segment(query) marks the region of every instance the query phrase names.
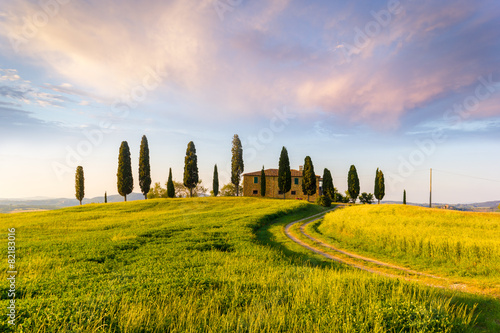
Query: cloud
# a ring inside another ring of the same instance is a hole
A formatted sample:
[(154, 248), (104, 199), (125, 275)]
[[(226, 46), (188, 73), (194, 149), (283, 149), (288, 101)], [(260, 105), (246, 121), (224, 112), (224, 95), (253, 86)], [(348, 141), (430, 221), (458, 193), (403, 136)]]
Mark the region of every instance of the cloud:
[[(35, 60), (64, 84), (46, 84), (46, 88), (58, 93), (79, 96), (83, 105), (89, 100), (110, 104), (117, 98), (129, 94), (150, 75), (157, 75), (162, 83), (154, 97), (162, 101), (166, 96), (203, 105), (193, 116), (204, 116), (231, 114), (236, 116), (267, 115), (276, 107), (285, 104), (303, 114), (317, 114), (317, 110), (339, 115), (352, 121), (393, 128), (398, 127), (405, 114), (432, 105), (436, 101), (458, 93), (474, 83), (478, 76), (498, 71), (499, 9), (490, 1), (478, 3), (445, 1), (437, 3), (429, 1), (414, 3), (401, 0), (401, 13), (393, 16), (390, 23), (352, 53), (352, 61), (348, 63), (344, 57), (355, 37), (356, 28), (365, 29), (367, 23), (375, 20), (371, 13), (387, 9), (387, 1), (371, 2), (367, 4), (307, 4), (285, 0), (243, 2), (220, 20), (211, 0), (134, 1), (108, 2), (91, 0), (68, 3), (42, 27), (37, 28), (35, 36), (19, 46), (20, 57)], [(23, 36), (24, 20), (41, 10), (39, 4), (21, 0), (4, 5), (9, 15), (0, 19), (0, 33), (6, 40), (11, 36)], [(3, 43), (3, 52), (8, 53), (8, 43)], [(61, 102), (53, 98), (52, 103)]]
[(31, 135), (36, 135), (40, 133), (49, 134), (60, 133), (62, 128), (58, 122), (48, 122), (32, 117), (35, 113), (1, 106), (0, 104), (0, 134), (2, 138), (12, 140), (13, 137), (24, 137), (28, 133)]
[[(24, 80), (19, 76), (17, 70), (13, 69), (0, 69), (0, 72), (5, 79), (0, 81), (0, 97), (3, 97), (9, 100), (14, 100), (20, 102), (15, 104), (20, 106), (23, 104), (33, 104), (45, 107), (52, 106), (59, 107), (63, 107), (68, 100), (66, 97), (59, 94), (53, 94), (42, 90), (36, 87), (34, 87), (30, 81)], [(7, 102), (3, 101), (4, 105), (13, 103), (11, 101)]]
[(0, 69), (0, 81), (16, 81), (20, 79), (19, 75), (18, 75), (16, 70), (12, 69)]
[[(349, 54), (351, 62), (348, 66), (343, 56), (350, 52), (347, 45), (354, 45), (354, 42), (338, 45), (333, 47), (338, 56), (330, 71), (321, 78), (316, 74), (300, 84), (297, 90), (298, 99), (304, 108), (319, 108), (325, 111), (342, 114), (355, 121), (378, 123), (386, 127), (398, 127), (401, 117), (410, 111), (430, 106), (437, 100), (457, 93), (466, 92), (469, 87), (477, 82), (479, 76), (498, 71), (499, 60), (491, 60), (491, 55), (498, 52), (498, 46), (493, 46), (492, 41), (500, 39), (498, 20), (490, 15), (478, 15), (478, 11), (487, 11), (489, 7), (477, 9), (477, 4), (463, 2), (458, 6), (452, 6), (448, 2), (431, 5), (413, 4), (405, 3), (403, 10), (384, 30), (372, 38), (367, 37), (366, 45)], [(372, 16), (366, 22), (376, 22)], [(492, 25), (498, 28), (492, 30)]]

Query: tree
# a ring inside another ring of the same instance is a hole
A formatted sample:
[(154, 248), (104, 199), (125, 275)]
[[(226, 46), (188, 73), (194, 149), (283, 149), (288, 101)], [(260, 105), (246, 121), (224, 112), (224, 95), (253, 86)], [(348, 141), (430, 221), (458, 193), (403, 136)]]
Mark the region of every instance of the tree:
[(213, 182), (213, 195), (216, 196), (219, 194), (219, 188), (218, 171), (216, 163), (214, 167)]
[(316, 204), (320, 205), (324, 207), (330, 207), (332, 202), (328, 196), (322, 195), (316, 199)]
[(236, 188), (233, 183), (224, 184), (220, 191), (220, 195), (223, 196), (235, 196), (236, 192)]
[(377, 168), (376, 173), (375, 183), (374, 192), (375, 197), (378, 201), (378, 205), (380, 202), (383, 198), (385, 195), (385, 188), (384, 175), (382, 171)]
[(354, 165), (351, 165), (348, 175), (348, 191), (352, 202), (355, 203), (360, 191), (359, 179), (357, 173), (356, 169)]
[(208, 190), (207, 188), (203, 187), (202, 182), (202, 180), (199, 180), (195, 187), (194, 187), (190, 189), (186, 187), (183, 183), (175, 181), (173, 181), (174, 186), (175, 190), (175, 196), (180, 198), (183, 197), (187, 197), (189, 196), (194, 197), (198, 197), (204, 195)]
[(170, 167), (169, 170), (169, 174), (166, 186), (167, 186), (166, 193), (167, 197), (170, 198), (174, 198), (175, 196), (175, 189), (172, 178), (172, 171)]
[(316, 184), (316, 176), (314, 171), (314, 167), (311, 158), (307, 155), (304, 162), (304, 166), (302, 174), (302, 192), (307, 195), (308, 199), (307, 199), (309, 202), (309, 196), (315, 194), (317, 189)]
[(406, 205), (406, 190), (404, 190), (403, 195), (403, 204)]
[(348, 190), (347, 189), (344, 193), (344, 195), (343, 202), (346, 203), (350, 202), (352, 200), (350, 196), (350, 194)]
[(332, 202), (336, 202), (336, 192), (334, 186), (330, 170), (326, 168), (324, 169), (323, 178), (322, 188), (323, 190), (323, 195), (329, 197)]
[(236, 196), (240, 195), (239, 194), (239, 189), (240, 179), (241, 175), (244, 170), (243, 155), (243, 151), (241, 141), (236, 133), (233, 137), (232, 146), (231, 153), (232, 151), (231, 168), (231, 182), (235, 185), (236, 191)]
[(197, 159), (195, 145), (191, 140), (188, 145), (186, 152), (185, 160), (184, 175), (183, 183), (185, 187), (189, 189), (190, 197), (194, 196), (193, 195), (193, 189), (197, 186), (198, 182), (198, 174)]
[(80, 205), (82, 205), (82, 201), (85, 195), (84, 188), (84, 173), (83, 168), (82, 166), (78, 166), (76, 170), (75, 179), (75, 189), (76, 195), (75, 193), (76, 198), (80, 203)]
[(366, 204), (372, 204), (374, 202), (374, 198), (373, 194), (364, 192), (362, 192), (359, 198), (361, 203)]
[(264, 167), (263, 165), (261, 172), (261, 196), (264, 197), (265, 197), (266, 193), (266, 177)]
[(119, 160), (117, 176), (117, 185), (119, 194), (124, 197), (124, 201), (126, 201), (126, 196), (132, 192), (133, 188), (133, 178), (131, 165), (130, 150), (127, 142), (123, 141), (121, 144), (119, 154)]
[(283, 147), (280, 156), (279, 160), (278, 181), (278, 186), (279, 190), (283, 193), (284, 199), (286, 194), (291, 188), (291, 173), (289, 159), (287, 151), (285, 147)]
[(147, 195), (150, 189), (151, 182), (150, 167), (150, 162), (148, 142), (146, 137), (144, 134), (141, 141), (140, 149), (139, 166), (139, 183), (141, 191), (147, 200)]
[(104, 199), (104, 203), (107, 203), (107, 192), (105, 192)]
[(148, 193), (148, 199), (162, 198), (166, 198), (167, 196), (167, 191), (163, 188), (161, 186), (160, 182), (156, 182), (153, 187), (150, 190)]

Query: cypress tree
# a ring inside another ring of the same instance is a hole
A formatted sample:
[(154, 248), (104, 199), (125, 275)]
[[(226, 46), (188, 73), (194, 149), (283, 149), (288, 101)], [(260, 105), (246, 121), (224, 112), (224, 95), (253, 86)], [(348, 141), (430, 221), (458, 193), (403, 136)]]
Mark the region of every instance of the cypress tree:
[(239, 194), (240, 176), (244, 170), (243, 155), (243, 151), (241, 141), (236, 133), (233, 137), (232, 146), (231, 153), (232, 151), (231, 168), (231, 181), (236, 189), (236, 196), (240, 195)]
[(356, 169), (354, 165), (351, 165), (348, 175), (348, 191), (350, 196), (353, 203), (355, 203), (358, 196), (360, 192), (359, 178), (358, 177)]
[(329, 197), (331, 201), (335, 202), (335, 190), (330, 170), (326, 168), (324, 169), (323, 178), (323, 195), (327, 196)]
[(185, 159), (184, 176), (183, 182), (184, 186), (190, 190), (190, 197), (192, 197), (192, 190), (197, 186), (198, 182), (198, 175), (197, 158), (195, 146), (193, 142), (189, 142), (187, 147)]
[(214, 167), (213, 184), (213, 190), (214, 196), (217, 196), (219, 192), (219, 188), (218, 171), (216, 163)]
[(172, 172), (170, 167), (169, 170), (169, 174), (167, 184), (167, 197), (170, 198), (174, 198), (175, 196), (175, 189), (172, 177)]
[(291, 188), (291, 173), (289, 159), (287, 151), (285, 147), (283, 147), (281, 152), (279, 161), (278, 180), (278, 186), (279, 190), (283, 193), (284, 199), (286, 194)]
[(105, 192), (104, 199), (104, 203), (107, 203), (107, 192)]
[(266, 193), (266, 177), (264, 169), (264, 167), (263, 165), (261, 172), (261, 196), (264, 197), (265, 197)]
[(133, 178), (131, 165), (130, 150), (127, 142), (123, 141), (121, 144), (119, 154), (119, 159), (117, 177), (117, 186), (119, 194), (124, 197), (124, 201), (126, 201), (126, 196), (132, 192), (133, 188)]
[(150, 189), (151, 184), (150, 167), (150, 162), (148, 142), (146, 137), (144, 134), (141, 141), (140, 149), (139, 166), (139, 183), (141, 191), (147, 200), (147, 195)]
[(406, 190), (404, 190), (403, 197), (403, 204), (406, 205)]
[(302, 174), (303, 177), (302, 182), (302, 189), (303, 193), (307, 195), (308, 199), (307, 199), (309, 202), (309, 197), (310, 195), (314, 195), (316, 192), (316, 176), (314, 171), (314, 167), (311, 158), (307, 155), (304, 162), (304, 166)]
[(84, 188), (84, 173), (83, 168), (82, 166), (78, 166), (76, 170), (75, 179), (75, 193), (76, 198), (80, 203), (80, 205), (82, 205), (82, 201), (85, 195)]
[(378, 204), (380, 204), (380, 202), (383, 198), (385, 195), (385, 185), (383, 172), (377, 168), (375, 182), (374, 194), (377, 200), (378, 200)]

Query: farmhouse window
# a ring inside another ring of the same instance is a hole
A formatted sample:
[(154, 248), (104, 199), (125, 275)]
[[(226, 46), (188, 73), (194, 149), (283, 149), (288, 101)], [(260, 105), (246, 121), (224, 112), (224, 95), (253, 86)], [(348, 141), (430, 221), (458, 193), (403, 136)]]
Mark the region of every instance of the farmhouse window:
[(254, 183), (257, 184), (258, 182), (258, 177), (254, 177)]

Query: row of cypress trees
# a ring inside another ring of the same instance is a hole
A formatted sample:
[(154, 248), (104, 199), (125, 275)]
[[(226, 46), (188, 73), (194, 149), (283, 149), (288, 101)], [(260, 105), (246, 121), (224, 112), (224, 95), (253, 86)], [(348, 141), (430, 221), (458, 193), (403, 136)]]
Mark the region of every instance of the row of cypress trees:
[[(123, 141), (120, 146), (118, 162), (117, 181), (118, 193), (126, 199), (128, 194), (132, 193), (134, 185), (131, 164), (130, 151), (127, 141)], [(139, 187), (146, 200), (151, 187), (151, 178), (150, 161), (148, 140), (145, 135), (141, 139), (139, 163)], [(190, 196), (193, 197), (193, 190), (199, 182), (196, 149), (192, 141), (188, 143), (185, 159), (183, 183), (190, 191)], [(244, 168), (242, 143), (236, 133), (232, 140), (231, 181), (235, 187), (237, 197), (239, 194), (239, 185)], [(291, 189), (291, 169), (287, 149), (283, 147), (279, 159), (278, 186), (284, 197)], [(307, 155), (304, 162), (302, 188), (303, 193), (308, 196), (316, 194), (317, 181), (311, 157)], [(351, 165), (348, 176), (348, 191), (352, 201), (356, 201), (360, 191), (359, 180), (355, 166)], [(77, 166), (75, 181), (76, 196), (81, 206), (84, 196), (84, 178), (83, 167)], [(323, 194), (329, 196), (331, 200), (335, 200), (335, 189), (333, 185), (333, 179), (329, 170), (325, 167), (323, 175)], [(376, 174), (374, 195), (380, 203), (385, 194), (384, 176), (381, 170), (377, 169)], [(175, 197), (175, 190), (172, 178), (172, 171), (170, 167), (167, 185), (167, 197)], [(213, 192), (216, 197), (219, 192), (219, 186), (217, 165), (214, 165)], [(261, 172), (261, 196), (265, 196), (266, 192), (264, 165)], [(107, 200), (107, 193), (104, 194)]]
[[(279, 161), (278, 182), (279, 189), (283, 194), (283, 198), (285, 198), (285, 194), (291, 189), (291, 173), (288, 153), (285, 147), (283, 147), (281, 153)], [(316, 194), (316, 177), (313, 164), (310, 156), (306, 156), (304, 162), (302, 188), (303, 193), (308, 196), (308, 202), (309, 200), (309, 196)], [(349, 195), (352, 201), (355, 202), (360, 192), (359, 178), (355, 166), (351, 165), (348, 175), (348, 189)], [(325, 168), (323, 174), (323, 187), (322, 185), (323, 195), (327, 196), (334, 202), (336, 194), (331, 173), (329, 169)], [(385, 195), (385, 185), (383, 172), (377, 168), (376, 172), (374, 193), (379, 203)], [(261, 190), (262, 196), (265, 196), (265, 184)], [(263, 168), (260, 178), (265, 180), (264, 170)]]
[[(131, 164), (130, 149), (127, 141), (123, 141), (120, 146), (118, 160), (117, 183), (118, 192), (127, 202), (127, 195), (131, 193), (134, 187), (134, 183)], [(145, 135), (141, 139), (139, 163), (139, 185), (142, 193), (146, 199), (151, 187), (151, 172), (148, 140)], [(196, 150), (194, 143), (192, 141), (188, 143), (185, 158), (183, 184), (189, 189), (191, 198), (193, 195), (193, 189), (197, 186), (199, 181)], [(232, 147), (231, 180), (236, 188), (236, 195), (239, 195), (239, 183), (244, 169), (242, 144), (237, 134), (233, 135)], [(84, 195), (84, 178), (83, 167), (78, 166), (76, 171), (75, 182), (75, 196), (79, 200), (81, 206)], [(170, 167), (167, 185), (167, 196), (171, 198), (175, 196), (175, 190), (172, 177), (172, 171)], [(215, 165), (213, 185), (214, 195), (218, 195), (219, 189), (217, 165)], [(105, 201), (107, 201), (107, 193), (105, 193)]]
[[(285, 198), (287, 192), (291, 190), (292, 181), (290, 165), (287, 149), (283, 146), (280, 156), (279, 160), (278, 179), (278, 186), (279, 190), (283, 193), (283, 198)], [(316, 194), (316, 190), (317, 186), (316, 181), (317, 181), (315, 173), (313, 164), (310, 156), (306, 156), (304, 161), (302, 185), (302, 192), (308, 196), (308, 202), (310, 195)], [(265, 192), (262, 188), (265, 188), (265, 181), (261, 189), (262, 196), (265, 196)], [(261, 175), (261, 179), (265, 179), (265, 177), (264, 170), (263, 168)]]

